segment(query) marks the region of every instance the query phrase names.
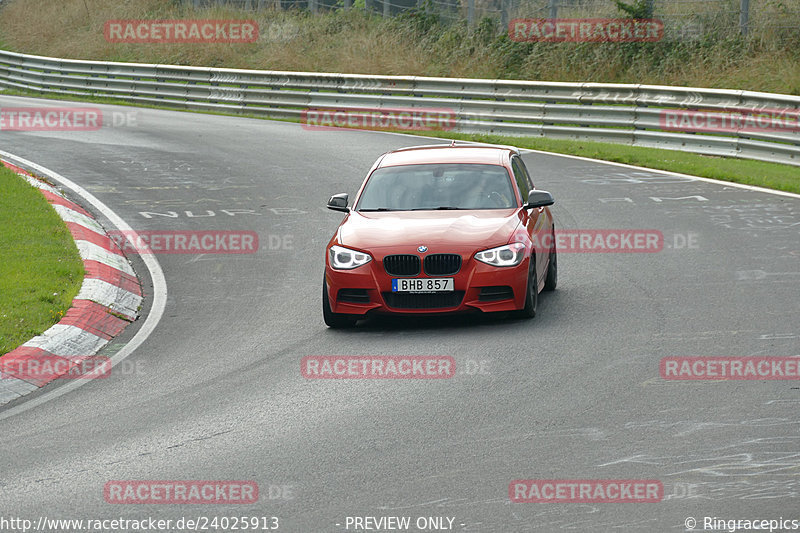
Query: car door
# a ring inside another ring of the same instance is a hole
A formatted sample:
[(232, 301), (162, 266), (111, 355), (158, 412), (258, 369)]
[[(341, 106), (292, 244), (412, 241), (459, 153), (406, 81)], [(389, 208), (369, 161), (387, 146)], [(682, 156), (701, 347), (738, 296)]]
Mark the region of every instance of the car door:
[[(541, 286), (545, 277), (550, 253), (550, 249), (542, 249), (541, 243), (549, 243), (549, 236), (551, 232), (552, 222), (547, 209), (545, 207), (526, 210), (528, 215), (525, 221), (528, 234), (530, 238), (535, 244), (537, 279)], [(532, 181), (521, 157), (514, 155), (511, 160), (513, 173), (524, 202), (526, 202), (530, 191), (534, 188)]]

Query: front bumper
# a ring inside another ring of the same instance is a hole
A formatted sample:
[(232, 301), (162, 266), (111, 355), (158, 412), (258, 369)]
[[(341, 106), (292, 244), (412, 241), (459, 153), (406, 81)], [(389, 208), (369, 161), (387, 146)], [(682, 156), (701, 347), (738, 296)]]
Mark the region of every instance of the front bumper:
[[(326, 261), (325, 279), (332, 313), (363, 315), (369, 313), (404, 314), (445, 314), (475, 311), (490, 312), (512, 311), (523, 308), (525, 301), (530, 257), (526, 256), (519, 265), (512, 267), (495, 267), (476, 260), (471, 253), (461, 253), (462, 261), (460, 270), (452, 275), (429, 275), (422, 273), (412, 276), (394, 276), (387, 273), (382, 262), (385, 255), (371, 254), (373, 258), (369, 263), (351, 270), (336, 270)], [(454, 278), (454, 291), (445, 293), (392, 293), (392, 278)]]

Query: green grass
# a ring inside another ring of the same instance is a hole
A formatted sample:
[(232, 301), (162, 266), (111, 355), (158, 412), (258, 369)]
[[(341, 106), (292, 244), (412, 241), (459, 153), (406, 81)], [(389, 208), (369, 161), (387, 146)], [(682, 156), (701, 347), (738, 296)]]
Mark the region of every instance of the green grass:
[(477, 135), (457, 134), (450, 132), (425, 132), (429, 136), (501, 144), (508, 144), (523, 148), (580, 156), (675, 172), (796, 193), (800, 193), (800, 166), (697, 154), (682, 151), (648, 148), (609, 143), (525, 137), (510, 137), (494, 135)]
[[(173, 64), (254, 69), (469, 78), (628, 83), (742, 89), (800, 95), (800, 0), (752, 2), (748, 36), (739, 35), (737, 18), (700, 5), (704, 2), (656, 2), (656, 18), (668, 17), (665, 39), (652, 43), (524, 43), (511, 41), (496, 12), (491, 18), (488, 4), (479, 2), (474, 26), (468, 26), (465, 20), (449, 23), (424, 6), (390, 18), (356, 9), (321, 10), (313, 15), (306, 10), (242, 10), (243, 2), (197, 7), (191, 2), (176, 0), (5, 0), (0, 19), (0, 44), (7, 50), (55, 57), (158, 64)], [(203, 43), (154, 44), (110, 43), (104, 39), (103, 24), (109, 19), (228, 19), (254, 19), (260, 26), (260, 39), (250, 44)], [(586, 0), (562, 5), (559, 14), (563, 18), (631, 16), (609, 0)], [(680, 21), (693, 24), (704, 30), (690, 39), (675, 32)], [(512, 17), (535, 17), (535, 3), (522, 3)], [(738, 0), (727, 0), (730, 11), (738, 10)]]
[(0, 354), (5, 354), (31, 338), (41, 333), (60, 320), (79, 291), (83, 278), (83, 264), (73, 239), (64, 223), (40, 192), (10, 170), (0, 166), (0, 259)]

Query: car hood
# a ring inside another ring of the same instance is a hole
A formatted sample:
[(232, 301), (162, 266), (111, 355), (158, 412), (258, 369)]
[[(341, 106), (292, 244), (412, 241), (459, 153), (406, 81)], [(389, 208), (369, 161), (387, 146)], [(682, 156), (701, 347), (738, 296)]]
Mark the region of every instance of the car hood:
[(448, 250), (468, 249), (505, 244), (521, 221), (518, 209), (494, 210), (374, 212), (365, 213), (351, 212), (339, 228), (339, 241), (342, 245), (368, 250), (392, 247), (398, 252), (414, 252), (420, 244), (427, 246), (430, 252), (445, 251), (441, 246), (446, 246)]

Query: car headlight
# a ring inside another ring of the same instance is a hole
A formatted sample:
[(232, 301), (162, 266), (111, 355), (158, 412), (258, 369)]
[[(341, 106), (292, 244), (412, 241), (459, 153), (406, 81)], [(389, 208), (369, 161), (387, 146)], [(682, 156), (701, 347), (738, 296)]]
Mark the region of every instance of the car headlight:
[(512, 243), (510, 244), (482, 251), (475, 254), (475, 259), (490, 265), (500, 267), (509, 267), (519, 265), (525, 256), (525, 246), (521, 243)]
[(334, 245), (329, 250), (329, 262), (332, 268), (341, 270), (348, 269), (353, 269), (368, 263), (372, 259), (370, 255), (365, 253)]

